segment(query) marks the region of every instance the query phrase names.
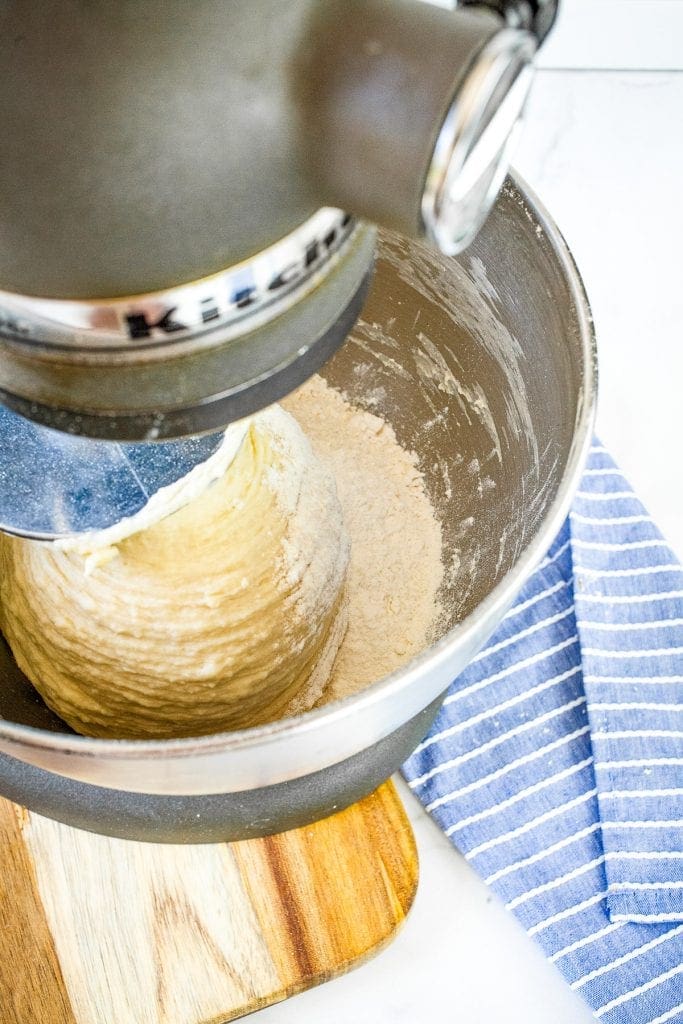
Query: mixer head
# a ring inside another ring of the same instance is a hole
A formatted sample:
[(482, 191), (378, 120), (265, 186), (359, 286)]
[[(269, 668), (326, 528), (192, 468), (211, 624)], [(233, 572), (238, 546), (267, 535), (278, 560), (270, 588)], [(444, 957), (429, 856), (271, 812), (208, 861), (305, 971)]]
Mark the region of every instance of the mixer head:
[(477, 232), (503, 181), (510, 145), (530, 83), (530, 63), (556, 12), (556, 0), (491, 0), (447, 11), (415, 0), (225, 0), (123, 2), (52, 0), (30, 7), (11, 0), (0, 8), (0, 387), (1, 529), (45, 538), (105, 526), (138, 510), (156, 488), (182, 475), (214, 450), (223, 426), (279, 399), (312, 375), (342, 343), (362, 308), (372, 272), (375, 223), (427, 240), (449, 255), (462, 250)]

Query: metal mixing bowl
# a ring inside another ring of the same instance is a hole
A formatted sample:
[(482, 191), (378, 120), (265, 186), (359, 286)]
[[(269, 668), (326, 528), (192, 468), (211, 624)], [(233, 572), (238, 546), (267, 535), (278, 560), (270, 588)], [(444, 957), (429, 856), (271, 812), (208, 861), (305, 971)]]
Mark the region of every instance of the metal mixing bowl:
[(443, 532), (446, 576), (441, 597), (447, 611), (434, 642), (403, 668), (354, 696), (292, 719), (244, 731), (179, 740), (115, 741), (78, 737), (49, 711), (19, 672), (6, 647), (0, 653), (0, 793), (42, 814), (109, 835), (169, 842), (199, 842), (262, 835), (305, 824), (361, 798), (392, 773), (427, 732), (446, 687), (486, 641), (558, 531), (568, 509), (590, 440), (596, 389), (595, 349), (591, 315), (579, 276), (561, 235), (543, 210), (520, 184), (508, 181), (484, 230), (466, 253), (453, 261), (395, 235), (381, 235), (374, 285), (354, 334), (324, 368), (323, 375), (358, 404), (390, 420), (401, 443), (417, 453)]

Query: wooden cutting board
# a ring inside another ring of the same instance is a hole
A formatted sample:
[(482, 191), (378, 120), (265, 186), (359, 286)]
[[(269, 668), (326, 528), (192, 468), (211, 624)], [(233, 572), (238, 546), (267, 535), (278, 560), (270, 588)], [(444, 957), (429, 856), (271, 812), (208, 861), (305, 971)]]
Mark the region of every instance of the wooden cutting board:
[(390, 781), (358, 804), (320, 823), (267, 838), (232, 844), (173, 846), (136, 843), (93, 835), (48, 820), (0, 799), (0, 1021), (4, 1024), (210, 1024), (232, 1020), (344, 972), (363, 962), (389, 941), (409, 910), (417, 884), (417, 856), (409, 821)]

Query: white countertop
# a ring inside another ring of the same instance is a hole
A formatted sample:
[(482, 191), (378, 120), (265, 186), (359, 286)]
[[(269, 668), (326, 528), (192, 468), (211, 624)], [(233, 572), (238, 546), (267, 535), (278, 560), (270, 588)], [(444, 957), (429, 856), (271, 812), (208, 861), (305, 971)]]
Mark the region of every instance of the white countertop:
[[(600, 349), (601, 385), (598, 430), (677, 551), (683, 558), (683, 476), (680, 448), (683, 431), (683, 310), (683, 201), (680, 182), (683, 163), (683, 1), (674, 0), (565, 0), (565, 19), (542, 64), (528, 110), (527, 126), (515, 164), (555, 217), (575, 255), (593, 305)], [(593, 1016), (493, 895), (483, 885), (402, 785), (418, 843), (422, 878), (414, 907), (397, 940), (374, 960), (346, 976), (254, 1015), (259, 1024), (420, 1024), (434, 1020), (467, 1024), (586, 1024)], [(628, 30), (615, 31), (620, 11), (628, 17)], [(633, 42), (641, 18), (643, 46)], [(653, 7), (657, 7), (658, 31), (652, 32)], [(640, 54), (646, 70), (632, 70)], [(591, 70), (592, 58), (602, 70)]]

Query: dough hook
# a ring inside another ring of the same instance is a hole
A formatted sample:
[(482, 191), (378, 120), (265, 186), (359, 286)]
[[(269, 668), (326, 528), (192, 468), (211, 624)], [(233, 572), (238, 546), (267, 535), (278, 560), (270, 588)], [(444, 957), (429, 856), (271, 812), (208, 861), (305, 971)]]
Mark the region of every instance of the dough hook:
[(0, 530), (43, 540), (105, 528), (139, 511), (153, 493), (179, 479), (214, 453), (221, 441), (223, 432), (172, 441), (136, 444), (93, 440), (64, 433), (39, 425), (0, 406)]

